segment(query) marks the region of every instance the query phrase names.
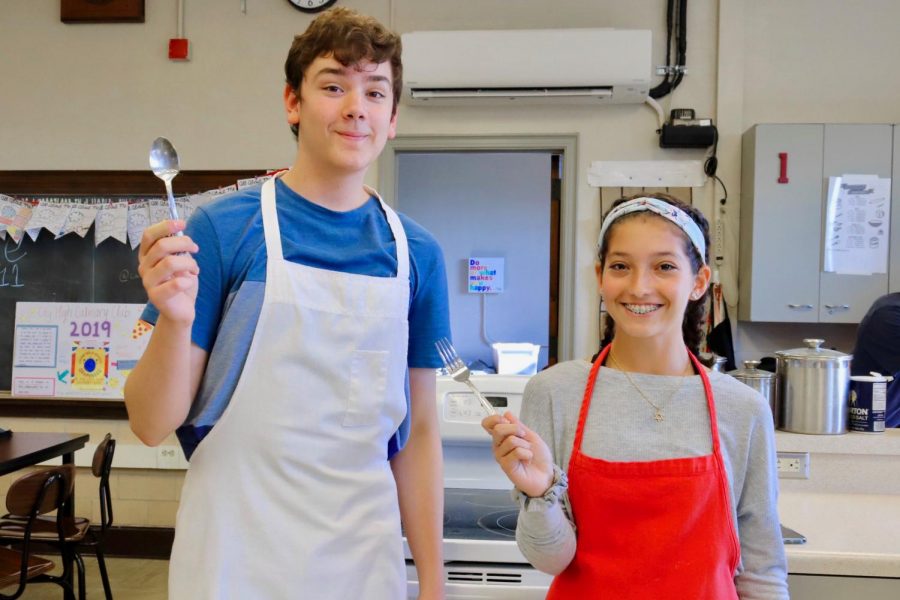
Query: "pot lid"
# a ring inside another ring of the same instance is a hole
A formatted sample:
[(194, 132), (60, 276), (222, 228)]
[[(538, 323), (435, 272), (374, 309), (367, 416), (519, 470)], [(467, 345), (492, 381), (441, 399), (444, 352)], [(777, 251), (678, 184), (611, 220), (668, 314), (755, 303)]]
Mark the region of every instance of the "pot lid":
[(763, 380), (775, 378), (775, 374), (769, 371), (759, 369), (760, 360), (744, 360), (743, 363), (744, 367), (728, 372), (727, 374), (740, 379), (758, 379)]
[(807, 360), (810, 361), (842, 362), (849, 362), (852, 356), (838, 351), (819, 347), (824, 343), (823, 339), (810, 338), (802, 340), (806, 347), (787, 350), (781, 350), (774, 352), (778, 358)]

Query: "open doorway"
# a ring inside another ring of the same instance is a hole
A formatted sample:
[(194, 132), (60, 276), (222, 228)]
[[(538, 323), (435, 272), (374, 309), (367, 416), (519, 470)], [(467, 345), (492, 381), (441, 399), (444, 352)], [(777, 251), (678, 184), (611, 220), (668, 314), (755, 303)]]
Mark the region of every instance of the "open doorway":
[[(458, 350), (467, 362), (479, 361), (493, 367), (491, 342), (528, 342), (541, 345), (540, 367), (573, 357), (572, 283), (574, 267), (574, 192), (575, 136), (443, 137), (397, 138), (389, 143), (379, 165), (380, 187), (385, 200), (433, 232), (444, 250), (447, 265), (453, 333)], [(504, 276), (504, 292), (493, 294), (467, 293), (468, 260), (473, 257), (500, 258)]]

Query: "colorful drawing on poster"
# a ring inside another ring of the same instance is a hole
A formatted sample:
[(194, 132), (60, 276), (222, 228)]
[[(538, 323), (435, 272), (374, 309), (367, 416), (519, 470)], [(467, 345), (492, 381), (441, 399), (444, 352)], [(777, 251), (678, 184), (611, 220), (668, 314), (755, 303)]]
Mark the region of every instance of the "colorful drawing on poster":
[(131, 337), (135, 340), (139, 339), (142, 336), (153, 329), (153, 325), (146, 321), (142, 319), (138, 319), (132, 331)]
[(72, 380), (71, 384), (74, 389), (85, 390), (105, 390), (109, 374), (109, 342), (105, 342), (100, 346), (83, 346), (81, 341), (72, 341)]

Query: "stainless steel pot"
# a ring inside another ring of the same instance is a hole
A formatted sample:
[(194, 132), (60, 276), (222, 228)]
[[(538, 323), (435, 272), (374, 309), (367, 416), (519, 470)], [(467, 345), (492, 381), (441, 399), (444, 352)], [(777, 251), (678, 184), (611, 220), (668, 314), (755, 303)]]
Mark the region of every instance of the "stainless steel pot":
[(820, 348), (824, 341), (820, 339), (804, 339), (805, 348), (776, 351), (776, 399), (779, 428), (789, 432), (813, 434), (844, 434), (848, 429), (848, 396), (850, 377), (850, 363), (852, 356), (837, 351)]
[(769, 404), (776, 427), (780, 424), (777, 417), (776, 402), (777, 395), (776, 378), (775, 373), (759, 369), (760, 360), (744, 360), (742, 368), (726, 373), (757, 391), (766, 399)]

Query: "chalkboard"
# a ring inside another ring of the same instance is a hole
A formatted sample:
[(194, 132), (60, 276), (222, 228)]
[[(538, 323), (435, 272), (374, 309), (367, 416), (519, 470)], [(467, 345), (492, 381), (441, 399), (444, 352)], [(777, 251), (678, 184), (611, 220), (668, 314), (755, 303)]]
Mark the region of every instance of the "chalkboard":
[(11, 370), (14, 336), (15, 306), (17, 301), (130, 303), (146, 303), (147, 297), (137, 273), (137, 250), (114, 239), (107, 239), (95, 248), (93, 226), (84, 239), (73, 233), (56, 240), (48, 231), (42, 231), (36, 242), (26, 235), (18, 245), (9, 236), (1, 243), (3, 250), (0, 254), (0, 390), (9, 390), (11, 386)]
[[(19, 246), (8, 238), (0, 243), (0, 319), (0, 390), (10, 390), (15, 311), (16, 301), (63, 302), (145, 303), (146, 296), (137, 272), (137, 251), (114, 239), (107, 239), (95, 248), (93, 227), (83, 239), (73, 233), (56, 240), (44, 230), (35, 242), (26, 237)], [(63, 196), (119, 199), (139, 197), (162, 197), (162, 182), (148, 170), (140, 171), (0, 171), (0, 193), (15, 197)], [(234, 184), (239, 180), (263, 175), (268, 169), (181, 171), (173, 183), (177, 194), (194, 194)]]

